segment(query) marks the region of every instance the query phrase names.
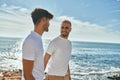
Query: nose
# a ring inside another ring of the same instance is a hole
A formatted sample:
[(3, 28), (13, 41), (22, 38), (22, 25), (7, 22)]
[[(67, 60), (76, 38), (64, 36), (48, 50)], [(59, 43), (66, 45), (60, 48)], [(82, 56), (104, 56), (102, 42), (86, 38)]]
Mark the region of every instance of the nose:
[(65, 28), (63, 28), (62, 31), (65, 31)]

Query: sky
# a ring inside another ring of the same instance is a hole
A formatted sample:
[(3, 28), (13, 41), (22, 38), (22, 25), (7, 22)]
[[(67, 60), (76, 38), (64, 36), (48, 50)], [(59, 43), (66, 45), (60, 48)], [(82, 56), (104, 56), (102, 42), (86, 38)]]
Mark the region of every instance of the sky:
[(34, 8), (38, 7), (46, 9), (54, 15), (54, 19), (50, 21), (49, 32), (43, 34), (43, 39), (52, 39), (60, 35), (60, 30), (61, 22), (66, 19), (71, 21), (72, 25), (72, 30), (70, 34), (69, 39), (75, 41), (84, 41), (101, 42), (105, 42), (120, 43), (120, 0), (0, 0), (0, 36), (5, 37), (20, 37), (24, 38), (32, 31), (34, 27), (31, 17), (30, 13)]

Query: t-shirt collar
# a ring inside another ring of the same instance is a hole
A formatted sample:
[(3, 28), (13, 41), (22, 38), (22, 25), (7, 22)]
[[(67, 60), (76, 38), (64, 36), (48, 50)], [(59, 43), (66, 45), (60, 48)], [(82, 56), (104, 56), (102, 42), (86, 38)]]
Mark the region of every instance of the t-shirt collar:
[(31, 30), (31, 34), (32, 34), (37, 37), (40, 37), (41, 39), (41, 35), (36, 32), (32, 31)]
[(68, 41), (68, 39), (62, 38), (60, 35), (59, 38), (65, 41)]

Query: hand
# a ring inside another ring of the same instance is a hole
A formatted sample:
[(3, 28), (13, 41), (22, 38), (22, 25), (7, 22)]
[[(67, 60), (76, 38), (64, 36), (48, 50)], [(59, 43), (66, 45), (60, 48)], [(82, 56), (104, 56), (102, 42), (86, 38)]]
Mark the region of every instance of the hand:
[(45, 73), (44, 80), (49, 80), (48, 77), (47, 73), (46, 75)]

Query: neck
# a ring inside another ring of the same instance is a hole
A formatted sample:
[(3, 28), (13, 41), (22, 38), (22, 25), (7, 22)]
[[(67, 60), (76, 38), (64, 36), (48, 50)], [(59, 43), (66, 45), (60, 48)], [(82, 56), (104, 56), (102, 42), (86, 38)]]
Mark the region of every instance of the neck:
[(68, 36), (59, 35), (63, 38), (66, 39), (68, 39)]
[(42, 36), (43, 32), (44, 31), (40, 31), (34, 30), (34, 32), (35, 32)]
[(35, 26), (34, 31), (35, 32), (42, 36), (42, 35), (44, 31), (42, 28), (42, 27), (39, 26)]

